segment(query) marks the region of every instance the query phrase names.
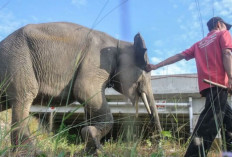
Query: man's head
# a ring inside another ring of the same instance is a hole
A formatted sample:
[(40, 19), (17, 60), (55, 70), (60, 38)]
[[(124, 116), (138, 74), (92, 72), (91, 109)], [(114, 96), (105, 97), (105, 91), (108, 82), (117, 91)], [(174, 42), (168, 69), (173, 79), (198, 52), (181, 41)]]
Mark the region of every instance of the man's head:
[(229, 30), (230, 29), (232, 25), (225, 22), (222, 18), (218, 17), (214, 17), (210, 19), (207, 23), (207, 24), (209, 31), (216, 30), (214, 29), (218, 29), (222, 30), (220, 29), (224, 29), (227, 30), (225, 29)]

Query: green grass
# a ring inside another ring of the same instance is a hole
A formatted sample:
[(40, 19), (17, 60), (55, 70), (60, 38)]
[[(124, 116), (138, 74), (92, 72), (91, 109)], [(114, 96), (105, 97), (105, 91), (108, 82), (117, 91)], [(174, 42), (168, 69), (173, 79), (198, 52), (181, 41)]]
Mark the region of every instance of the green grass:
[[(180, 140), (181, 126), (176, 124), (177, 127), (171, 131), (162, 131), (162, 138), (158, 141), (155, 137), (158, 135), (149, 136), (144, 138), (145, 131), (138, 132), (137, 128), (133, 127), (135, 123), (132, 118), (127, 121), (126, 125), (127, 127), (122, 126), (122, 128), (116, 140), (113, 140), (113, 138), (103, 141), (103, 152), (98, 152), (99, 156), (106, 157), (110, 156), (122, 157), (126, 156), (131, 157), (163, 157), (161, 156), (178, 157), (183, 156), (186, 150), (186, 144)], [(57, 134), (53, 133), (49, 133), (45, 132), (39, 127), (37, 119), (31, 117), (31, 120), (29, 124), (30, 129), (33, 138), (36, 138), (36, 149), (41, 151), (41, 157), (64, 157), (85, 156), (82, 151), (84, 147), (84, 143), (79, 135), (68, 133), (70, 127), (63, 125)], [(10, 134), (11, 130), (10, 126), (11, 116), (11, 111), (9, 110), (0, 113), (0, 119), (1, 123), (5, 123), (0, 130), (0, 156), (12, 156), (11, 150), (10, 139)], [(208, 156), (214, 157), (219, 156), (221, 151), (220, 146), (220, 142), (214, 144)], [(147, 124), (144, 124), (144, 129), (141, 130), (146, 130)], [(172, 122), (177, 123), (178, 121)], [(79, 125), (84, 125), (83, 123)]]

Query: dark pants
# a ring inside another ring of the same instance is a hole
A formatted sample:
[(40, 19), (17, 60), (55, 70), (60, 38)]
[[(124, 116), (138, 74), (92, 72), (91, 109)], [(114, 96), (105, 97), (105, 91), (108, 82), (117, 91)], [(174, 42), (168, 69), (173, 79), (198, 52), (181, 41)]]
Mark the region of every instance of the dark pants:
[(228, 92), (224, 89), (213, 87), (214, 88), (205, 89), (204, 94), (206, 98), (205, 107), (203, 111), (201, 113), (192, 135), (189, 146), (185, 155), (185, 157), (196, 157), (200, 156), (202, 157), (207, 156), (207, 154), (210, 148), (212, 143), (216, 136), (220, 128), (221, 132), (223, 144), (223, 151), (232, 151), (232, 145), (231, 147), (232, 141), (232, 110), (227, 101)]

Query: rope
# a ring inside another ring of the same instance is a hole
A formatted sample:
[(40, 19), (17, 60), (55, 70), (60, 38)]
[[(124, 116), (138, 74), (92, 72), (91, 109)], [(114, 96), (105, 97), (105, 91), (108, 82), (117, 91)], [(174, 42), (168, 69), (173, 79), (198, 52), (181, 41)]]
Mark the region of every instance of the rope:
[(129, 0), (125, 0), (123, 1), (118, 5), (105, 14), (101, 19), (97, 21), (97, 20), (100, 16), (102, 12), (106, 6), (109, 0), (108, 0), (103, 7), (98, 16), (93, 24), (92, 29), (94, 29), (94, 27), (95, 27), (105, 18), (111, 13), (118, 8), (128, 1)]
[(3, 4), (0, 8), (0, 10), (4, 9), (10, 2), (12, 0), (8, 0), (7, 2)]
[(200, 5), (199, 4), (199, 0), (195, 0), (196, 5), (198, 13), (199, 20), (201, 24), (201, 29), (203, 37), (204, 37), (204, 35), (203, 22), (201, 12)]

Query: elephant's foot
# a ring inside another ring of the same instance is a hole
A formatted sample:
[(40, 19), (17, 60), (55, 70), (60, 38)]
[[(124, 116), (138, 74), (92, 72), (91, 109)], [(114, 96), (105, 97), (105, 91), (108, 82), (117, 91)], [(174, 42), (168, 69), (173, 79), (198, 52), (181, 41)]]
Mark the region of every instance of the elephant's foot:
[(21, 134), (19, 130), (15, 130), (17, 131), (13, 131), (11, 134), (11, 142), (13, 146), (14, 144), (14, 150), (24, 148), (28, 148), (26, 147), (30, 148), (30, 147), (35, 145), (35, 139), (31, 137), (29, 133), (27, 133)]
[(81, 131), (82, 138), (85, 140), (86, 144), (86, 146), (84, 150), (87, 154), (95, 154), (95, 153), (99, 154), (99, 152), (103, 152), (102, 146), (101, 146), (100, 142), (101, 136), (100, 132), (96, 127), (92, 126), (86, 126), (88, 127), (84, 127)]
[(36, 149), (35, 146), (29, 147), (29, 146), (27, 147), (17, 148), (14, 152), (13, 151), (11, 156), (16, 157), (33, 157), (37, 156), (44, 155), (44, 152), (41, 151)]
[(12, 153), (15, 155), (12, 155), (16, 157), (27, 156), (36, 156), (42, 153), (36, 146), (36, 142), (34, 138), (30, 138), (29, 135), (20, 135), (22, 136), (18, 138), (17, 134), (13, 134), (17, 138), (12, 138), (12, 142), (13, 146)]
[(105, 156), (105, 152), (101, 151), (103, 150), (96, 149), (93, 151), (86, 152), (89, 150), (84, 149), (79, 152), (73, 155), (75, 156), (73, 157), (86, 156), (96, 157), (101, 156)]

